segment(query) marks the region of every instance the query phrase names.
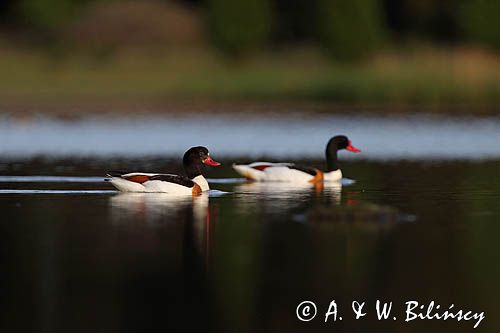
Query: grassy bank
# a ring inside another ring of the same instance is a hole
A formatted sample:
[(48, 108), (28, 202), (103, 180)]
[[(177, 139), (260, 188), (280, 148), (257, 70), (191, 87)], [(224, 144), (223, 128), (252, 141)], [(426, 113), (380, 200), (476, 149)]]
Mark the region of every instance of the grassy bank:
[(500, 100), (500, 61), (497, 55), (471, 49), (440, 50), (420, 48), (396, 52), (384, 52), (371, 59), (360, 64), (343, 64), (330, 62), (317, 51), (308, 49), (296, 49), (256, 55), (237, 61), (229, 61), (208, 50), (182, 50), (145, 53), (123, 52), (110, 57), (100, 58), (84, 55), (64, 56), (4, 47), (0, 53), (0, 104), (5, 108), (11, 105), (23, 106), (113, 102), (125, 104), (159, 103), (175, 101), (206, 100), (254, 101), (261, 100), (316, 101), (361, 105), (394, 106), (420, 105), (430, 107), (456, 105), (477, 106), (495, 110)]

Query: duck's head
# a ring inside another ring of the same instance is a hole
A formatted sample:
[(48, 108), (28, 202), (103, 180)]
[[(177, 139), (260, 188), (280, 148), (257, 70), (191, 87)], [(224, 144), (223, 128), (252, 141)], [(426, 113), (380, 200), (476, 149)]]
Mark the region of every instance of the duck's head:
[(362, 151), (361, 150), (353, 146), (351, 142), (348, 138), (347, 136), (341, 135), (337, 135), (339, 136), (335, 136), (330, 139), (327, 145), (327, 153), (329, 152), (331, 153), (344, 149), (354, 153), (358, 153)]
[(193, 147), (186, 151), (183, 158), (183, 163), (185, 167), (195, 167), (193, 166), (199, 167), (201, 163), (212, 166), (219, 166), (221, 163), (214, 161), (211, 157), (207, 148), (202, 146), (196, 146), (198, 147)]

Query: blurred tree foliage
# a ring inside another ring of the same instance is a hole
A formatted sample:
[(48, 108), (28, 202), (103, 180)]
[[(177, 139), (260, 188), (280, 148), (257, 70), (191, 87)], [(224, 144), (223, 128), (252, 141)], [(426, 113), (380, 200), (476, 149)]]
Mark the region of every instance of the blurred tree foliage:
[(318, 31), (320, 42), (324, 47), (333, 57), (344, 60), (354, 59), (358, 59), (369, 54), (381, 45), (384, 39), (384, 30), (378, 0), (352, 0), (348, 1), (340, 0), (319, 0), (318, 5)]
[(276, 22), (273, 26), (273, 40), (279, 43), (279, 42), (287, 44), (295, 42), (300, 42), (305, 41), (309, 42), (314, 39), (316, 32), (315, 24), (317, 13), (317, 0), (274, 0), (273, 5), (275, 21)]
[(208, 12), (207, 19), (213, 42), (222, 49), (230, 53), (236, 54), (263, 46), (270, 38), (272, 18), (272, 12), (270, 0), (207, 0), (208, 4)]
[(465, 36), (468, 40), (492, 47), (496, 48), (500, 48), (500, 1), (496, 0), (469, 0), (464, 2), (461, 8), (461, 21)]
[(395, 37), (401, 40), (405, 38), (418, 39), (429, 39), (439, 41), (455, 42), (458, 36), (457, 13), (458, 5), (462, 0), (425, 0), (421, 1), (409, 0), (382, 0), (385, 23)]
[(91, 0), (21, 0), (16, 5), (15, 9), (23, 24), (38, 30), (43, 33), (52, 32), (59, 27), (70, 20), (76, 13), (80, 6)]
[[(469, 41), (500, 49), (500, 0), (494, 0), (147, 0), (157, 3), (173, 2), (180, 8), (186, 5), (193, 13), (192, 18), (193, 26), (202, 26), (201, 22), (206, 22), (205, 29), (209, 34), (214, 45), (230, 54), (237, 55), (248, 51), (282, 43), (288, 45), (306, 43), (318, 43), (335, 59), (359, 59), (382, 47), (386, 41), (427, 40), (442, 43), (461, 43)], [(55, 36), (54, 41), (80, 22), (82, 10), (89, 3), (100, 4), (112, 3), (121, 7), (121, 0), (0, 0), (0, 24), (7, 26), (14, 32), (17, 27), (29, 28), (28, 34), (35, 36)], [(105, 32), (95, 34), (105, 40), (106, 28), (96, 13), (94, 17), (87, 17), (88, 22), (96, 22), (88, 30)], [(137, 22), (147, 25), (155, 16), (152, 9), (150, 15), (146, 10)], [(130, 22), (124, 16), (115, 22)], [(200, 41), (205, 36), (202, 31)], [(173, 22), (169, 27), (179, 24)]]

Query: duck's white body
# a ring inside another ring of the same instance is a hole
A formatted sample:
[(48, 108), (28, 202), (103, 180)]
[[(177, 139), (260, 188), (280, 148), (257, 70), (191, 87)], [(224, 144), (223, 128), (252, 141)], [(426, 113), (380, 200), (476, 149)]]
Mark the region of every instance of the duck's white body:
[(129, 173), (121, 172), (110, 172), (107, 180), (120, 191), (125, 192), (147, 192), (166, 193), (170, 195), (199, 195), (201, 192), (210, 190), (207, 180), (203, 177), (201, 167), (202, 164), (213, 166), (219, 166), (220, 164), (212, 159), (207, 148), (200, 146), (190, 148), (186, 151), (183, 157), (183, 166), (187, 176), (182, 176), (170, 174), (160, 174), (136, 172)]
[(325, 181), (339, 181), (343, 178), (340, 169), (326, 173), (316, 169), (298, 167), (291, 163), (255, 162), (247, 165), (233, 165), (233, 169), (241, 175), (250, 180), (261, 182), (282, 182), (305, 183), (315, 183)]
[(185, 177), (175, 175), (144, 173), (135, 172), (124, 174), (118, 177), (110, 177), (109, 182), (119, 190), (123, 192), (146, 192), (167, 193), (173, 195), (196, 195), (203, 191), (208, 191), (209, 187), (208, 183), (202, 175), (195, 177), (191, 182)]
[(249, 180), (260, 182), (286, 182), (299, 184), (304, 183), (321, 184), (325, 182), (339, 182), (342, 178), (342, 173), (338, 165), (338, 160), (337, 151), (344, 149), (356, 153), (362, 152), (357, 148), (352, 146), (351, 142), (345, 135), (338, 135), (331, 138), (327, 144), (326, 149), (326, 159), (328, 172), (323, 172), (315, 168), (305, 167), (290, 163), (255, 162), (247, 165), (233, 165), (234, 170)]

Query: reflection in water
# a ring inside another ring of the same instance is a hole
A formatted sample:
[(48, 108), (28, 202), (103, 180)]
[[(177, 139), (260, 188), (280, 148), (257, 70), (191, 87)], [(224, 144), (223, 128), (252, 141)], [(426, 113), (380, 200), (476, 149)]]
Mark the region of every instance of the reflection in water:
[(174, 196), (163, 193), (120, 193), (110, 198), (110, 205), (112, 209), (112, 213), (113, 221), (118, 222), (133, 218), (139, 221), (145, 221), (152, 225), (163, 223), (176, 217), (177, 214), (185, 212), (187, 208), (193, 208), (193, 212), (205, 209), (208, 205), (208, 195), (204, 194), (198, 197), (184, 196)]
[(163, 193), (121, 193), (109, 198), (110, 203), (112, 220), (115, 225), (129, 226), (137, 223), (141, 224), (145, 222), (151, 227), (160, 228), (169, 223), (177, 224), (179, 223), (183, 224), (180, 230), (184, 235), (179, 239), (184, 239), (188, 244), (193, 243), (196, 250), (207, 262), (210, 252), (211, 233), (213, 229), (211, 222), (209, 206), (209, 197), (208, 193), (193, 197), (189, 196), (173, 196)]
[(305, 221), (319, 225), (328, 225), (343, 228), (341, 227), (357, 228), (374, 231), (391, 229), (399, 223), (406, 222), (416, 222), (416, 216), (399, 212), (396, 208), (388, 206), (366, 203), (351, 205), (348, 202), (346, 205), (331, 207), (333, 206), (319, 205), (307, 210), (306, 214), (294, 217), (299, 221)]
[(237, 193), (243, 193), (260, 194), (269, 196), (275, 198), (288, 198), (291, 196), (298, 194), (308, 193), (312, 191), (320, 191), (323, 189), (320, 187), (316, 187), (309, 183), (297, 183), (275, 182), (249, 182), (236, 186), (235, 191)]
[(323, 193), (323, 198), (332, 205), (338, 205), (341, 203), (342, 193), (342, 189), (343, 183), (345, 187), (346, 186), (353, 184), (355, 182), (340, 183), (342, 182), (325, 182), (322, 187)]
[[(498, 310), (500, 266), (495, 256), (499, 252), (500, 181), (497, 176), (500, 162), (431, 164), (404, 162), (397, 163), (350, 163), (348, 170), (357, 180), (355, 185), (326, 187), (319, 192), (313, 187), (298, 187), (287, 184), (245, 184), (224, 180), (214, 187), (231, 193), (212, 190), (208, 196), (177, 198), (155, 193), (89, 194), (80, 191), (105, 189), (106, 184), (78, 183), (70, 188), (77, 192), (71, 194), (35, 193), (0, 193), (1, 220), (0, 229), (3, 239), (0, 245), (0, 326), (4, 331), (139, 332), (147, 331), (184, 332), (320, 332), (329, 327), (338, 331), (383, 332), (418, 332), (471, 331), (469, 323), (419, 321), (405, 323), (399, 306), (409, 299), (434, 300), (447, 307), (452, 303), (476, 310), (484, 310), (488, 316), (480, 331), (499, 332), (500, 322), (493, 314)], [(376, 299), (392, 300), (398, 321), (377, 321), (373, 312), (361, 321), (350, 316), (342, 321), (325, 323), (319, 316), (305, 326), (296, 319), (295, 308), (304, 299), (314, 300), (323, 314), (332, 298), (338, 299), (339, 309), (349, 310), (352, 299), (363, 300), (373, 310)], [(13, 188), (69, 188), (69, 184), (17, 184), (3, 184)], [(86, 164), (81, 164), (82, 174), (97, 174), (94, 166), (85, 171)], [(223, 169), (217, 177), (231, 177)], [(54, 169), (53, 163), (41, 168)], [(40, 168), (28, 169), (24, 175)]]
[[(206, 281), (211, 256), (213, 227), (211, 219), (208, 193), (193, 197), (173, 196), (163, 193), (121, 193), (109, 198), (109, 205), (111, 212), (111, 220), (115, 230), (126, 235), (126, 242), (140, 262), (136, 267), (132, 266), (132, 278), (127, 278), (122, 291), (122, 324), (129, 332), (143, 331), (146, 323), (152, 327), (159, 324), (167, 331), (178, 331), (180, 327), (188, 331), (200, 331), (205, 327), (210, 327), (210, 318), (203, 310), (210, 306), (208, 302)], [(189, 321), (187, 316), (191, 311), (197, 314), (197, 321)], [(138, 310), (146, 319), (137, 316)], [(151, 253), (161, 254), (151, 257)], [(153, 260), (159, 257), (163, 260)], [(143, 272), (143, 266), (148, 269)], [(139, 310), (137, 304), (142, 304)], [(153, 313), (148, 313), (149, 307)]]
[(346, 191), (344, 201), (342, 201), (342, 182), (330, 182), (315, 186), (311, 184), (299, 184), (275, 182), (249, 182), (235, 186), (238, 209), (244, 212), (251, 213), (257, 212), (283, 214), (292, 214), (294, 222), (306, 222), (311, 225), (334, 225), (338, 227), (345, 226), (375, 230), (389, 230), (399, 222), (415, 222), (416, 216), (399, 212), (396, 208), (385, 205), (379, 205), (368, 202), (360, 202), (357, 198), (360, 194), (355, 191)]
[(339, 182), (332, 182), (316, 185), (305, 183), (265, 182), (249, 182), (235, 186), (234, 190), (239, 210), (250, 212), (255, 209), (265, 209), (268, 211), (282, 214), (288, 210), (293, 210), (302, 208), (305, 209), (310, 203), (310, 201), (316, 198), (323, 198), (333, 204), (338, 205), (341, 201), (342, 184)]

